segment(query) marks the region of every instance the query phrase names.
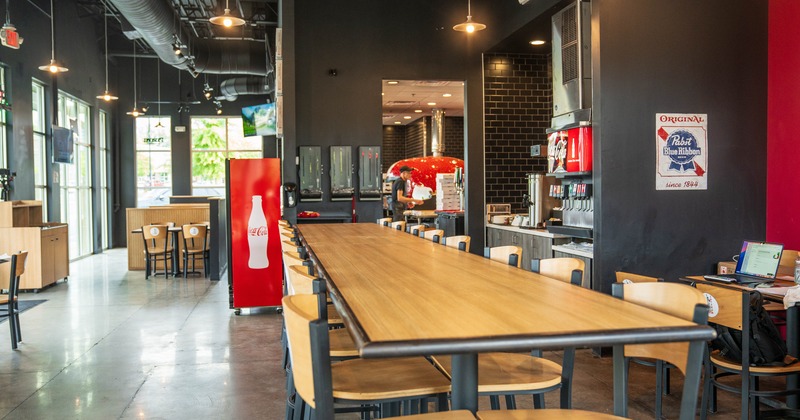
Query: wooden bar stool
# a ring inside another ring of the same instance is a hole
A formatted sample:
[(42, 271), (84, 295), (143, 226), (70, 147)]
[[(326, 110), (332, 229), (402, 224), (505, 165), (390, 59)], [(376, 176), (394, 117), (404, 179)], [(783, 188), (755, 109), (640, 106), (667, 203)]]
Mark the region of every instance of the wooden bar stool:
[(563, 258), (531, 259), (531, 271), (564, 282), (579, 286), (582, 286), (583, 274), (585, 267), (584, 261), (576, 258)]
[(405, 230), (406, 222), (404, 221), (399, 221), (395, 222), (392, 222), (390, 225), (391, 228), (394, 229), (401, 231), (403, 231)]
[(439, 243), (444, 236), (444, 231), (440, 229), (433, 229), (431, 230), (419, 231), (419, 237), (432, 241), (435, 243)]
[(509, 246), (501, 246), (484, 249), (484, 256), (493, 260), (505, 263), (517, 267), (521, 267), (521, 257), (522, 251), (521, 247), (511, 245)]
[(392, 218), (388, 217), (386, 218), (381, 218), (377, 219), (377, 224), (378, 224), (385, 227), (392, 223)]
[(428, 230), (428, 226), (427, 226), (423, 224), (419, 224), (409, 225), (407, 223), (405, 230), (406, 232), (411, 234), (414, 236), (420, 236), (420, 233), (425, 231)]

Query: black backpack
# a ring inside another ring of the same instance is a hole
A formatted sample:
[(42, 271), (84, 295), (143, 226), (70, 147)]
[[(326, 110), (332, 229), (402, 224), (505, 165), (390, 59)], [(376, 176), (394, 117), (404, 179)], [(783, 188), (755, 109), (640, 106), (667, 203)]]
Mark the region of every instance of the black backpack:
[[(749, 344), (750, 364), (758, 366), (781, 366), (793, 363), (798, 360), (787, 355), (787, 348), (777, 328), (764, 308), (762, 295), (758, 292), (752, 292), (750, 296), (749, 319), (750, 331)], [(742, 362), (742, 331), (715, 324), (718, 337), (711, 342), (711, 349), (720, 350), (720, 355), (735, 361)]]

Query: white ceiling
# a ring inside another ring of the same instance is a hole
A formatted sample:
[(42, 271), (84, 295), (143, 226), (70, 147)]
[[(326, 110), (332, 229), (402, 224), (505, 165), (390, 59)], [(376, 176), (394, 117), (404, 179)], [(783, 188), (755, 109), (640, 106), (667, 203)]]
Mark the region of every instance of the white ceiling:
[[(383, 125), (406, 125), (413, 122), (422, 117), (431, 115), (431, 110), (435, 108), (444, 109), (446, 116), (463, 116), (464, 104), (464, 85), (463, 81), (413, 80), (399, 80), (387, 79), (382, 82)], [(421, 109), (422, 113), (414, 112)], [(398, 82), (392, 85), (388, 82)], [(427, 105), (433, 102), (437, 105)], [(445, 94), (452, 95), (446, 98)]]

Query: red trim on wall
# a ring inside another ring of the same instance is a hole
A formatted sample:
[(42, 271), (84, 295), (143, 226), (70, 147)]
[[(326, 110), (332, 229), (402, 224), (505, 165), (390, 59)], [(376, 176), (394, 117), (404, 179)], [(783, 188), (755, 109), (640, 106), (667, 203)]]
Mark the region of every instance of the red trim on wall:
[(767, 240), (783, 243), (787, 249), (800, 250), (800, 170), (800, 137), (798, 127), (800, 123), (800, 79), (798, 71), (800, 67), (800, 27), (797, 23), (800, 12), (800, 0), (769, 0), (768, 78), (767, 157)]

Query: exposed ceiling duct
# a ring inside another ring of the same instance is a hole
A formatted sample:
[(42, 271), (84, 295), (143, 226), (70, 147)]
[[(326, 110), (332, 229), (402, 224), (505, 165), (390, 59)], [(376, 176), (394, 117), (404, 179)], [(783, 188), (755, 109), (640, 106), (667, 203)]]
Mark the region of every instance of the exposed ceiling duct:
[(220, 83), (219, 90), (221, 97), (216, 98), (231, 101), (235, 100), (238, 95), (264, 95), (272, 93), (274, 89), (274, 83), (270, 83), (270, 77), (256, 76), (243, 76), (225, 80)]
[[(180, 69), (188, 70), (190, 66), (189, 59), (175, 54), (172, 47), (175, 33), (179, 33), (182, 40), (189, 39), (175, 23), (175, 13), (166, 0), (109, 0), (164, 62)], [(201, 73), (267, 75), (271, 66), (268, 62), (264, 43), (248, 41), (232, 42), (194, 39), (190, 44), (191, 52), (194, 56), (194, 70)]]

